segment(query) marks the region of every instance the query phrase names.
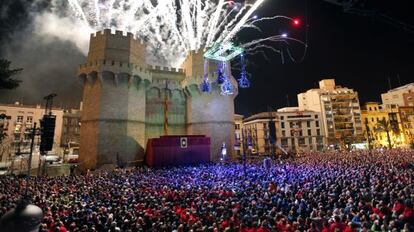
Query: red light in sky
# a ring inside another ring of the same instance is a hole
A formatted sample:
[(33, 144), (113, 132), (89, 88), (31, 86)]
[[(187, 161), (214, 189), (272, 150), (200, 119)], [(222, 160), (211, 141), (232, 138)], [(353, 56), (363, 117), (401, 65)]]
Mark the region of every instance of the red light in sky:
[(295, 18), (294, 20), (293, 18), (293, 25), (295, 26), (299, 26), (300, 24), (300, 19)]

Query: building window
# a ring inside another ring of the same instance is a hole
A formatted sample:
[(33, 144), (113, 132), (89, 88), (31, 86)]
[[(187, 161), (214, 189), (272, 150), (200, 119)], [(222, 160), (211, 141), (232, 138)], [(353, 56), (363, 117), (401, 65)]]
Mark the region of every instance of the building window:
[(317, 129), (316, 133), (317, 131), (316, 135), (317, 133), (317, 137), (318, 136), (322, 135), (320, 133), (320, 129)]
[(298, 142), (300, 146), (301, 145), (304, 145), (305, 143), (305, 139), (303, 138), (299, 138)]
[(281, 145), (284, 146), (288, 146), (288, 140), (284, 138), (285, 139), (281, 139)]
[(322, 137), (318, 137), (317, 136), (316, 141), (318, 144), (322, 144), (323, 142), (323, 138)]
[(311, 129), (308, 129), (308, 136), (311, 136)]
[(280, 116), (280, 120), (284, 120), (284, 116)]
[(315, 115), (315, 119), (318, 119), (318, 115)]
[(311, 145), (312, 143), (312, 137), (309, 137), (308, 140), (308, 144)]
[(309, 121), (307, 121), (307, 127), (311, 127), (311, 124), (310, 126), (311, 122)]
[(23, 123), (23, 116), (17, 116), (17, 123)]
[(319, 127), (319, 121), (315, 121), (316, 127)]
[(281, 128), (285, 128), (285, 123), (283, 122), (281, 122)]
[(33, 123), (33, 116), (27, 116), (27, 118), (26, 122), (30, 124)]
[(282, 130), (282, 137), (286, 137), (286, 133), (285, 130)]

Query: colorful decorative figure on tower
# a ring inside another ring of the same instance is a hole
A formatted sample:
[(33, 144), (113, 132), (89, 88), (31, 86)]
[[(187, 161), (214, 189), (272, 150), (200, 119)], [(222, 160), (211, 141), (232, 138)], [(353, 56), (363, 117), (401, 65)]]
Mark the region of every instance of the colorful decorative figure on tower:
[(247, 77), (246, 66), (244, 56), (242, 53), (240, 56), (241, 72), (239, 80), (238, 78), (238, 83), (241, 88), (249, 88), (250, 86), (250, 82)]
[(208, 66), (208, 60), (206, 59), (204, 59), (204, 74), (202, 83), (200, 84), (200, 88), (202, 92), (208, 93), (211, 92), (211, 85), (208, 78), (208, 72), (207, 74)]
[(222, 62), (219, 67), (217, 72), (218, 74), (217, 80), (217, 84), (222, 85), (225, 81), (227, 78), (225, 74), (225, 62)]
[(205, 75), (201, 84), (200, 83), (200, 88), (202, 92), (208, 93), (211, 92), (211, 87), (208, 77)]
[(234, 87), (233, 85), (228, 78), (225, 78), (223, 84), (221, 86), (221, 95), (232, 95), (234, 92)]

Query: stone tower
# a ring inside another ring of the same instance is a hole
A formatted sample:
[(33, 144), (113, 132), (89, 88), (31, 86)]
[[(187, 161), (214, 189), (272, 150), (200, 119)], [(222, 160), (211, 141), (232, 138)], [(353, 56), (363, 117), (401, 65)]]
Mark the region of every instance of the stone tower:
[[(232, 95), (221, 95), (221, 89), (216, 83), (212, 83), (212, 89), (211, 93), (202, 93), (199, 87), (203, 79), (204, 69), (204, 53), (191, 51), (188, 55), (182, 66), (186, 74), (186, 83), (184, 84), (187, 92), (187, 133), (195, 135), (202, 134), (209, 136), (211, 139), (211, 157), (214, 162), (219, 159), (223, 141), (226, 145), (231, 158), (234, 154), (235, 133), (234, 116), (234, 99), (237, 94), (237, 82), (231, 77), (236, 92)], [(214, 73), (217, 69), (217, 63), (209, 62), (207, 69), (209, 74), (209, 79), (214, 82), (218, 75)], [(227, 76), (231, 76), (230, 67), (226, 70)]]
[[(83, 102), (84, 106), (81, 118), (80, 161), (83, 168), (98, 168), (104, 165), (132, 164), (143, 161), (147, 139), (163, 136), (164, 118), (163, 110), (167, 94), (168, 100), (169, 135), (206, 135), (211, 137), (211, 157), (213, 161), (219, 158), (221, 145), (225, 141), (229, 155), (233, 156), (234, 138), (234, 98), (236, 94), (229, 96), (221, 96), (219, 86), (213, 84), (212, 93), (202, 93), (199, 88), (204, 72), (204, 62), (203, 53), (191, 52), (180, 69), (147, 65), (145, 57), (145, 44), (135, 39), (131, 33), (124, 35), (121, 31), (117, 31), (113, 35), (109, 29), (91, 35), (89, 52), (86, 63), (80, 66), (78, 74), (84, 86), (83, 95)], [(215, 63), (209, 63), (210, 80), (216, 80), (213, 71), (217, 68)], [(235, 88), (237, 83), (232, 78)]]

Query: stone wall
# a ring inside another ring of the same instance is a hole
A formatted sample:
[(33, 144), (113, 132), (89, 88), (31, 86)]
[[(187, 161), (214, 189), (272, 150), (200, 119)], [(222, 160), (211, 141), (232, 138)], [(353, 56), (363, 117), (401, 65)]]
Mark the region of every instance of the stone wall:
[(205, 134), (211, 138), (211, 159), (215, 161), (219, 160), (223, 141), (226, 145), (230, 160), (234, 158), (235, 129), (234, 120), (234, 96), (224, 96), (220, 95), (220, 90), (218, 86), (214, 85), (211, 93), (202, 93), (196, 85), (192, 85), (187, 88), (189, 95), (187, 102), (188, 107), (187, 122), (187, 133), (193, 135)]

